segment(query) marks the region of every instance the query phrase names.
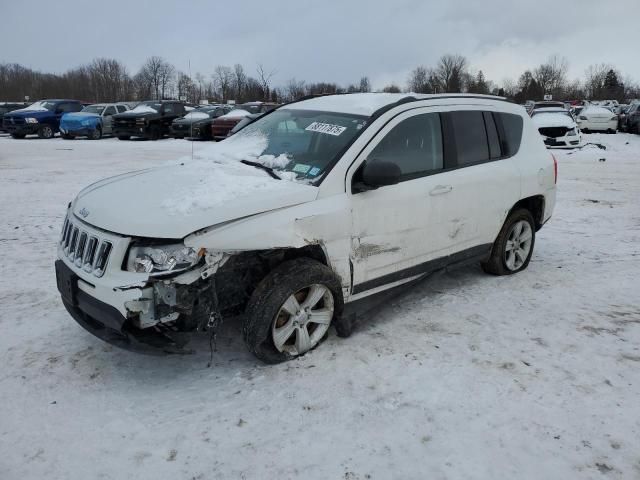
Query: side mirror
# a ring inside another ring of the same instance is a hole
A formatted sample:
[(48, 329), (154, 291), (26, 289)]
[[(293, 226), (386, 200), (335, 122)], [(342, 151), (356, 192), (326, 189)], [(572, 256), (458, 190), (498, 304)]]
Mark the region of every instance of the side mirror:
[(374, 189), (383, 186), (393, 185), (399, 182), (401, 175), (401, 169), (397, 164), (389, 161), (374, 160), (365, 162), (362, 173), (362, 182), (370, 189)]

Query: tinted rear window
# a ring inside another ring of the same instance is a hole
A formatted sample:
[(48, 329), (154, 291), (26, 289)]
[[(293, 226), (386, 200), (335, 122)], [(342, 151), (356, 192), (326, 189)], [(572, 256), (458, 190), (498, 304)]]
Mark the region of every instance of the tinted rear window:
[(523, 120), (521, 116), (514, 114), (506, 113), (500, 113), (493, 114), (498, 116), (502, 125), (502, 130), (500, 133), (502, 144), (503, 156), (512, 156), (516, 154), (520, 147), (522, 137), (523, 125)]
[(457, 157), (457, 165), (462, 166), (485, 161), (489, 159), (489, 150), (483, 115), (482, 111), (459, 111), (449, 113), (455, 137), (455, 142)]

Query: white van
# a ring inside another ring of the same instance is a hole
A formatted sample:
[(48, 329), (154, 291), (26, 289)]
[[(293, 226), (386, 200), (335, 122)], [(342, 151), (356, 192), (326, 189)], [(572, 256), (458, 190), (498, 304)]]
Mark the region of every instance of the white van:
[(84, 189), (69, 206), (58, 249), (57, 279), (64, 306), (82, 326), (100, 338), (125, 348), (148, 351), (185, 352), (190, 331), (212, 331), (222, 319), (241, 316), (247, 348), (263, 361), (275, 363), (301, 355), (320, 344), (332, 324), (340, 337), (349, 335), (357, 307), (372, 296), (446, 268), (480, 261), (486, 272), (505, 276), (525, 269), (531, 258), (536, 233), (551, 216), (555, 203), (557, 166), (523, 108), (493, 96), (364, 93), (316, 97), (290, 103), (262, 116), (194, 161), (129, 173), (98, 182)]

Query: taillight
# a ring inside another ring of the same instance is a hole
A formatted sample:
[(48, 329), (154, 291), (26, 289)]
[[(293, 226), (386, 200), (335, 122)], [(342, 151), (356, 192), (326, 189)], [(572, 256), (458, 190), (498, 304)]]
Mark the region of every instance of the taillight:
[(556, 158), (553, 154), (551, 154), (554, 164), (554, 184), (557, 184), (558, 172), (558, 164)]

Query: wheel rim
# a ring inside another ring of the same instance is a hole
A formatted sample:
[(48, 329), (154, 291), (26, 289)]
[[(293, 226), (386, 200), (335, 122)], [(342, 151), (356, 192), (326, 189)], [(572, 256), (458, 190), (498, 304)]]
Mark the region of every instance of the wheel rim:
[(517, 270), (523, 266), (527, 259), (531, 250), (533, 236), (533, 232), (530, 223), (524, 220), (520, 220), (513, 225), (510, 230), (507, 239), (504, 258), (507, 268), (511, 271)]
[(300, 355), (308, 351), (317, 345), (326, 333), (331, 323), (334, 311), (334, 302), (333, 295), (328, 288), (320, 284), (314, 284), (300, 290), (289, 296), (280, 308), (272, 325), (272, 340), (278, 352), (284, 352), (294, 355)]
[(49, 137), (52, 136), (52, 131), (50, 127), (43, 127), (43, 137), (47, 138), (51, 138)]

